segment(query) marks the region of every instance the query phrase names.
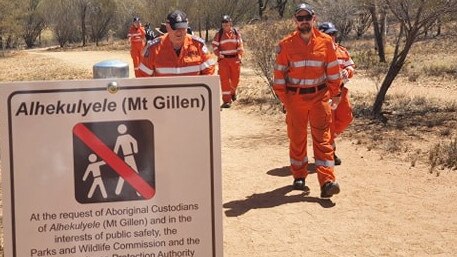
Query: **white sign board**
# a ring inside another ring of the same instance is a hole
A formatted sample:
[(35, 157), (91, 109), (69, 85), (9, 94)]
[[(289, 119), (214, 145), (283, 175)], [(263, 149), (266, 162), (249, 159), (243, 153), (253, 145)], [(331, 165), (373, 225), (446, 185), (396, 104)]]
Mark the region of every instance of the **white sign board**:
[[(219, 76), (134, 79), (108, 79), (81, 81), (28, 82), (0, 84), (1, 105), (0, 114), (4, 241), (5, 257), (69, 256), (78, 257), (84, 256), (115, 257), (222, 256), (222, 215), (219, 100)], [(120, 87), (116, 93), (106, 89), (113, 81)]]

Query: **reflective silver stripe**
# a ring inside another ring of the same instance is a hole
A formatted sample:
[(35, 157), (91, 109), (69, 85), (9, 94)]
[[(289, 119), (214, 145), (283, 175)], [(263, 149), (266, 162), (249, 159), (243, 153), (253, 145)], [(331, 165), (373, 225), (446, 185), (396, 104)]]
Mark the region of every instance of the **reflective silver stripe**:
[(156, 68), (156, 70), (158, 73), (165, 74), (182, 74), (198, 72), (201, 70), (200, 65), (196, 65), (192, 66), (183, 67), (169, 68), (160, 67), (162, 68)]
[(338, 66), (339, 65), (338, 60), (336, 60), (332, 62), (327, 64), (327, 68), (332, 68), (330, 67)]
[(274, 69), (280, 71), (286, 71), (288, 68), (288, 66), (281, 65), (277, 64), (276, 63)]
[(283, 79), (274, 79), (274, 84), (281, 85), (285, 85), (286, 83), (287, 82)]
[(320, 61), (308, 60), (303, 60), (301, 61), (292, 62), (291, 64), (291, 67), (322, 67), (324, 66), (324, 62)]
[(302, 166), (306, 163), (308, 162), (308, 158), (306, 155), (302, 161), (292, 159), (291, 157), (290, 161), (291, 165), (298, 166)]
[(201, 64), (200, 65), (200, 69), (203, 70), (204, 70), (216, 64), (216, 61), (212, 59), (208, 59), (207, 61)]
[(315, 165), (318, 166), (330, 167), (334, 167), (335, 166), (334, 161), (324, 160), (317, 160), (316, 158), (315, 163)]
[[(327, 78), (325, 75), (324, 75), (319, 78), (315, 79), (305, 79), (287, 78), (287, 80), (290, 84), (294, 85), (309, 86), (314, 86), (319, 85), (325, 82)], [(339, 74), (338, 75), (339, 77)]]
[(231, 43), (238, 43), (238, 40), (236, 39), (223, 39), (225, 40), (221, 40), (220, 43), (220, 44)]
[(340, 78), (340, 74), (338, 73), (334, 75), (329, 75), (328, 78), (328, 80), (336, 80)]
[(352, 59), (347, 60), (349, 61), (344, 62), (344, 64), (343, 64), (345, 67), (350, 66), (356, 65), (355, 64)]
[(212, 44), (219, 46), (219, 42), (217, 41), (212, 41)]
[(346, 61), (342, 59), (338, 59), (338, 61), (339, 65), (343, 65), (345, 62)]
[(142, 63), (141, 63), (138, 68), (140, 68), (138, 69), (149, 75), (152, 75), (154, 73), (153, 70), (150, 69)]
[(231, 95), (231, 91), (224, 91), (223, 90), (222, 95)]
[(214, 60), (210, 59), (205, 62), (199, 65), (188, 66), (186, 67), (166, 68), (162, 67), (160, 68), (156, 68), (156, 72), (163, 74), (183, 74), (190, 73), (199, 72), (208, 68), (216, 63)]
[(225, 51), (220, 51), (221, 54), (235, 54), (239, 51), (237, 50), (223, 50)]

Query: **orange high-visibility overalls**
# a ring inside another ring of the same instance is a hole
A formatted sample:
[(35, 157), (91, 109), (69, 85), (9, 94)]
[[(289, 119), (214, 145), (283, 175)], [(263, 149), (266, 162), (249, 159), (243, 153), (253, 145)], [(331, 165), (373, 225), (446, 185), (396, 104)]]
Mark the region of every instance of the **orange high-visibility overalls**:
[(289, 150), (292, 176), (296, 179), (308, 176), (307, 133), (308, 121), (311, 128), (316, 169), (321, 188), (326, 182), (335, 181), (333, 151), (330, 141), (331, 108), (328, 102), (330, 97), (339, 95), (341, 82), (338, 63), (333, 42), (330, 37), (313, 28), (311, 38), (307, 45), (297, 30), (279, 42), (274, 73), (274, 82), (273, 89), (287, 110), (286, 116), (287, 130), (290, 143)]
[(141, 24), (138, 28), (133, 25), (129, 28), (128, 37), (131, 44), (131, 48), (130, 52), (133, 62), (135, 74), (136, 77), (138, 77), (138, 69), (140, 62), (141, 57), (142, 55), (142, 51), (145, 45), (145, 30), (143, 26)]
[(232, 99), (236, 96), (236, 90), (239, 84), (241, 61), (241, 57), (244, 51), (243, 42), (240, 33), (235, 29), (233, 29), (228, 32), (221, 30), (216, 34), (212, 42), (213, 50), (216, 56), (218, 56), (218, 72), (220, 76), (221, 83), (222, 99), (224, 103), (231, 103)]
[(174, 48), (167, 33), (164, 36), (158, 37), (151, 41), (148, 45), (139, 67), (139, 77), (160, 76), (172, 76), (195, 75), (210, 75), (214, 73), (215, 69), (215, 62), (208, 50), (203, 39), (186, 34), (183, 45), (178, 55)]
[(351, 58), (349, 53), (346, 48), (338, 44), (335, 44), (336, 48), (336, 53), (341, 70), (346, 70), (348, 75), (347, 79), (343, 79), (341, 86), (341, 100), (336, 109), (332, 112), (333, 116), (333, 120), (331, 128), (331, 132), (332, 136), (331, 142), (334, 148), (336, 146), (334, 141), (338, 134), (341, 134), (351, 123), (353, 119), (352, 108), (349, 99), (348, 88), (344, 86), (348, 81), (348, 79), (353, 77), (355, 64)]

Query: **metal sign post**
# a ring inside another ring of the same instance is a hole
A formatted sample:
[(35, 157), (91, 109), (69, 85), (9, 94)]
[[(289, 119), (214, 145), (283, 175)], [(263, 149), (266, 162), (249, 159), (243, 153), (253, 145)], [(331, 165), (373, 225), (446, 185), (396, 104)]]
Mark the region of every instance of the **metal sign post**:
[(93, 79), (108, 78), (128, 78), (129, 76), (129, 68), (128, 64), (118, 60), (105, 60), (94, 65), (93, 68)]

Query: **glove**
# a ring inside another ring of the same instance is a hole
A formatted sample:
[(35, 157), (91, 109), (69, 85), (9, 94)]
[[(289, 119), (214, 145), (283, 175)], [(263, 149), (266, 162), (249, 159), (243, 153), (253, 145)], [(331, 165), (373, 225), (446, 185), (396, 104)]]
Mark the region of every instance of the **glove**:
[(340, 74), (344, 83), (347, 83), (349, 80), (349, 74), (347, 70), (346, 69), (342, 69)]

